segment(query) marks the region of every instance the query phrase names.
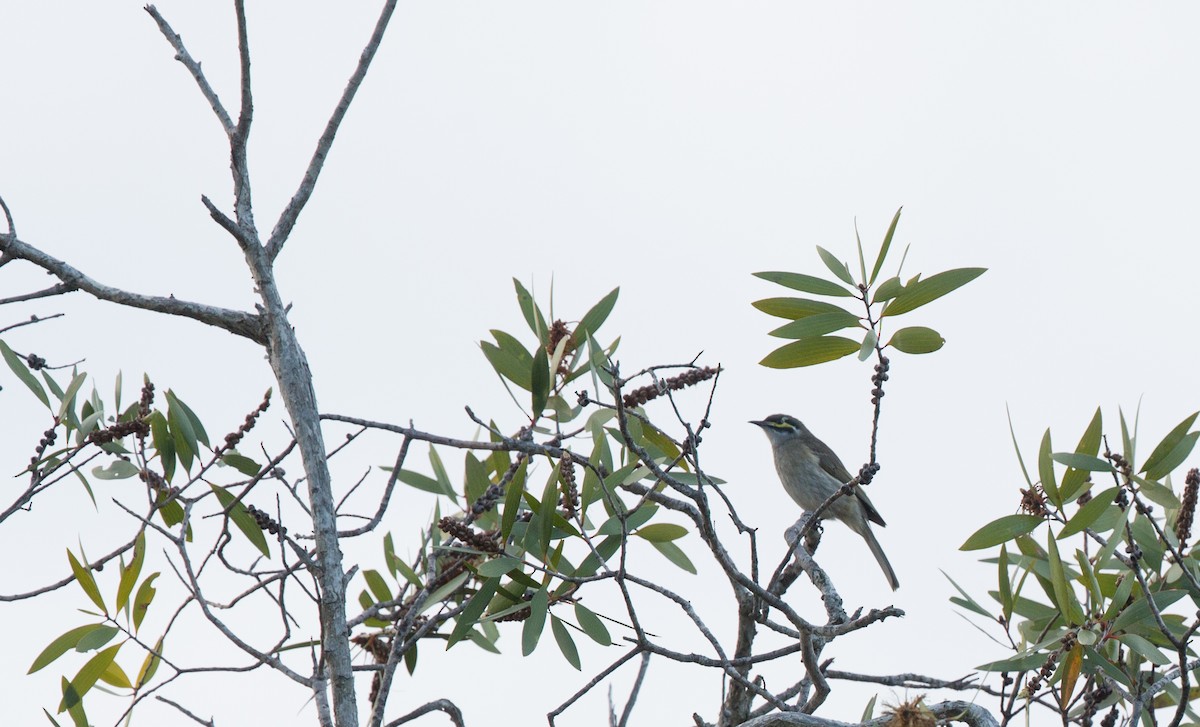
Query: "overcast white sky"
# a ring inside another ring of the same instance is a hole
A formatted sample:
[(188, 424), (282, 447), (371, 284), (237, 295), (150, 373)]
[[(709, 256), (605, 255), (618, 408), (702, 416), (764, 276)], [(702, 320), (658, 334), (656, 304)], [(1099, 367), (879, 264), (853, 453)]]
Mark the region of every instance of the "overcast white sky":
[[(800, 417), (854, 469), (866, 454), (870, 366), (849, 362), (783, 373), (758, 367), (775, 323), (749, 305), (781, 291), (749, 275), (756, 270), (823, 271), (813, 245), (851, 256), (855, 221), (872, 249), (898, 206), (906, 207), (896, 241), (912, 245), (907, 272), (984, 265), (990, 273), (911, 318), (945, 335), (947, 348), (930, 358), (896, 355), (883, 420), (880, 475), (870, 493), (890, 526), (878, 534), (904, 585), (892, 595), (857, 537), (830, 526), (822, 559), (850, 606), (898, 605), (909, 614), (828, 650), (841, 670), (957, 677), (1002, 652), (954, 614), (942, 569), (981, 596), (995, 572), (955, 549), (980, 524), (1015, 509), (1021, 479), (1007, 431), (1006, 404), (1021, 444), (1032, 451), (1048, 425), (1067, 449), (1100, 404), (1115, 435), (1117, 406), (1141, 411), (1146, 447), (1196, 407), (1195, 276), (1200, 260), (1193, 209), (1199, 193), (1197, 6), (1181, 3), (403, 3), (335, 146), (318, 189), (280, 262), (280, 283), (313, 367), (322, 410), (401, 422), (462, 437), (474, 434), (463, 404), (513, 430), (521, 421), (476, 346), (491, 327), (523, 332), (510, 281), (517, 276), (571, 320), (616, 285), (623, 293), (604, 332), (621, 335), (624, 368), (693, 359), (724, 365), (706, 457), (774, 559), (796, 511), (777, 484), (765, 439), (747, 421), (781, 410)], [(111, 285), (248, 308), (254, 297), (235, 244), (206, 217), (201, 193), (229, 208), (228, 158), (217, 123), (139, 3), (9, 3), (0, 13), (0, 189), (23, 237)], [(73, 298), (4, 310), (0, 323), (66, 311), (70, 317), (7, 335), (10, 344), (60, 363), (82, 358), (105, 392), (117, 370), (174, 388), (216, 430), (236, 425), (272, 382), (259, 350), (204, 327)], [(259, 226), (267, 229), (292, 191), (374, 21), (377, 3), (249, 3), (257, 108), (251, 159)], [(501, 704), (508, 724), (535, 724), (617, 654), (585, 648), (583, 675), (566, 667), (551, 645), (521, 661), (514, 632), (498, 658), (461, 646), (444, 656), (426, 648), (417, 680), (398, 682), (394, 713), (441, 696), (460, 702), (470, 725), (494, 724)], [(94, 513), (73, 490), (48, 499), (0, 530), (0, 594), (24, 590), (67, 574), (64, 547), (106, 551), (119, 516), (110, 505)], [(34, 724), (58, 701), (57, 673), (22, 674), (52, 636), (81, 622), (73, 592), (59, 602), (8, 605), (0, 682), (13, 723)], [(171, 693), (221, 724), (312, 723), (302, 692), (270, 676), (198, 680)], [(228, 105), (236, 107), (233, 11), (224, 2), (159, 4)], [(693, 711), (711, 719), (719, 699), (715, 675), (653, 663), (636, 724), (685, 723)], [(18, 383), (0, 371), (0, 458), (11, 473), (23, 466), (46, 423)], [(727, 586), (710, 571), (695, 578), (666, 568), (661, 576), (716, 618), (729, 610)], [(824, 716), (855, 720), (873, 690), (840, 685)], [(339, 474), (348, 487), (368, 465), (390, 463), (393, 442), (378, 438)], [(398, 541), (432, 511), (429, 499), (412, 495), (394, 515)], [(565, 716), (570, 725), (604, 725), (603, 692)], [(0, 298), (46, 282), (7, 267), (0, 278)], [(788, 598), (816, 616), (813, 590), (797, 586)], [(148, 710), (142, 722), (179, 722), (175, 712)], [(664, 609), (656, 626), (669, 634), (678, 613)], [(881, 701), (898, 703), (906, 694), (880, 689)], [(615, 681), (620, 696), (633, 670)], [(695, 536), (681, 543), (699, 557)]]

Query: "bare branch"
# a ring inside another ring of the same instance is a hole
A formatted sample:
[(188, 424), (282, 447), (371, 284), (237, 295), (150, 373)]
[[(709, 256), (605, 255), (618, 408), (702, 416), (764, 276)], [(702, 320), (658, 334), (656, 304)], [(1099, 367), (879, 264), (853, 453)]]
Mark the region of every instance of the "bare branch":
[(183, 64), (191, 74), (199, 87), (201, 92), (218, 118), (227, 136), (232, 137), (235, 132), (234, 124), (203, 72), (199, 63), (192, 58), (184, 46), (180, 35), (174, 32), (169, 24), (154, 5), (146, 5), (145, 9), (155, 21), (163, 35), (176, 51), (175, 59)]
[(272, 261), (277, 257), (295, 225), (299, 215), (309, 200), (339, 128), (357, 91), (361, 85), (382, 40), (383, 35), (397, 3), (396, 0), (387, 0), (370, 39), (361, 54), (359, 62), (322, 134), (299, 187), (278, 220), (267, 243), (267, 258)]
[(455, 727), (465, 727), (461, 712), (451, 701), (443, 699), (439, 699), (428, 703), (397, 719), (388, 723), (386, 727), (396, 727), (433, 711), (441, 711), (446, 713)]
[(143, 295), (108, 286), (89, 277), (77, 269), (10, 235), (0, 235), (0, 252), (13, 258), (25, 260), (55, 275), (68, 287), (84, 291), (99, 299), (125, 306), (188, 318), (217, 327), (260, 344), (265, 344), (266, 338), (258, 315), (168, 297)]

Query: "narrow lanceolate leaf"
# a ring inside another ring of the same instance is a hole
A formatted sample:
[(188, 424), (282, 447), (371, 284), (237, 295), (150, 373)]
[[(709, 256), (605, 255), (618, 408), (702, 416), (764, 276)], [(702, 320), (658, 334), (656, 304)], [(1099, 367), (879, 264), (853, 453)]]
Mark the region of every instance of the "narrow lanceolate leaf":
[(164, 639), (160, 637), (154, 647), (153, 651), (148, 653), (141, 667), (137, 678), (136, 687), (139, 689), (151, 680), (154, 674), (157, 670), (163, 651)]
[(835, 360), (856, 353), (860, 348), (860, 343), (846, 338), (835, 336), (822, 336), (802, 339), (778, 348), (760, 361), (760, 365), (772, 368), (793, 368), (813, 365)]
[(819, 255), (826, 266), (837, 277), (848, 285), (855, 286), (855, 282), (849, 271), (848, 266), (827, 250), (820, 246), (816, 246)]
[(496, 578), (489, 578), (471, 598), (457, 618), (456, 625), (447, 642), (447, 649), (467, 637), (496, 593), (500, 578)]
[[(1098, 407), (1076, 448), (1074, 453), (1094, 456), (1098, 453), (1102, 436), (1102, 410)], [(1087, 471), (1078, 469), (1072, 467), (1064, 474), (1059, 487), (1060, 492), (1063, 502), (1070, 501), (1083, 487), (1089, 476)]]
[(857, 316), (845, 311), (822, 313), (798, 319), (784, 325), (770, 332), (772, 336), (788, 339), (798, 339), (822, 335), (858, 325), (860, 320)]
[(114, 660), (100, 676), (100, 680), (110, 685), (119, 689), (131, 689), (133, 685), (127, 675), (117, 662)]
[(1084, 454), (1074, 453), (1054, 453), (1051, 458), (1057, 462), (1076, 469), (1095, 472), (1114, 472), (1113, 468), (1111, 464), (1105, 460), (1098, 457)]
[(1048, 427), (1041, 441), (1038, 458), (1038, 467), (1040, 483), (1045, 493), (1056, 506), (1061, 508), (1063, 503), (1057, 484), (1053, 465), (1051, 431)]
[(581, 670), (581, 662), (577, 647), (565, 624), (558, 618), (552, 615), (551, 620), (552, 631), (560, 651), (569, 663), (577, 670)]
[(367, 569), (363, 571), (363, 575), (369, 589), (377, 602), (381, 603), (391, 601), (393, 597), (386, 581), (378, 571), (374, 569)]
[(893, 316), (904, 314), (931, 302), (970, 282), (984, 273), (986, 268), (963, 268), (942, 272), (925, 279), (917, 281), (906, 286), (904, 292), (895, 297), (885, 308), (882, 315)]
[(533, 357), (531, 363), (530, 378), (531, 388), (532, 414), (534, 418), (539, 417), (545, 408), (551, 384), (551, 378), (547, 354), (544, 347), (539, 347)]
[(870, 277), (867, 281), (868, 285), (873, 285), (882, 267), (891, 245), (902, 211), (902, 207), (897, 209), (883, 240)]
[(580, 321), (574, 334), (577, 345), (581, 345), (586, 336), (594, 336), (595, 333), (605, 321), (613, 309), (618, 298), (620, 288), (615, 288), (589, 310)]
[(169, 391), (167, 395), (168, 407), (167, 417), (172, 435), (177, 457), (185, 470), (190, 470), (192, 462), (199, 452), (196, 433), (188, 416), (177, 403)]
[(62, 395), (59, 408), (57, 415), (60, 419), (66, 418), (68, 413), (71, 412), (71, 417), (74, 418), (73, 405), (76, 396), (80, 388), (86, 379), (87, 374), (76, 374)]
[(1078, 602), (1073, 589), (1067, 579), (1066, 570), (1060, 557), (1055, 539), (1051, 533), (1048, 538), (1047, 555), (1054, 595), (1059, 609), (1064, 617), (1070, 625), (1080, 625), (1083, 620), (1082, 608)]
[(650, 542), (668, 542), (683, 537), (688, 533), (687, 529), (680, 525), (672, 523), (656, 523), (642, 527), (635, 532), (636, 535)]
[(530, 603), (530, 616), (523, 622), (522, 637), (522, 655), (527, 656), (535, 650), (545, 625), (548, 606), (548, 592), (544, 587), (534, 595)]
[(983, 549), (1004, 543), (1014, 538), (1031, 532), (1042, 523), (1044, 519), (1031, 515), (1015, 514), (1001, 517), (982, 527), (972, 535), (960, 546), (960, 550), (966, 551)]
[(1115, 507), (1114, 500), (1119, 488), (1113, 487), (1093, 496), (1091, 500), (1081, 507), (1075, 515), (1070, 518), (1058, 536), (1060, 540), (1082, 531), (1089, 527), (1111, 507)]
[(1147, 459), (1141, 471), (1149, 480), (1158, 480), (1168, 474), (1184, 460), (1191, 451), (1197, 440), (1198, 433), (1187, 433), (1200, 412), (1191, 414), (1166, 435), (1155, 448)]
[(79, 562), (68, 548), (67, 553), (71, 569), (79, 585), (92, 601), (107, 615), (108, 612), (95, 580), (89, 568)]
[(913, 354), (924, 354), (936, 351), (943, 347), (945, 340), (937, 331), (927, 327), (916, 326), (903, 328), (896, 331), (887, 345), (891, 346), (904, 353)]
[(105, 649), (97, 654), (85, 664), (71, 681), (70, 686), (59, 706), (60, 713), (80, 702), (82, 698), (95, 684), (101, 675), (106, 671), (124, 642)]
[(779, 297), (760, 300), (752, 303), (755, 308), (769, 315), (791, 320), (795, 320), (826, 313), (849, 313), (841, 307), (831, 303), (809, 299), (785, 297)]
[(1005, 543), (1001, 547), (998, 563), (998, 580), (1000, 600), (1005, 623), (1011, 623), (1011, 616), (1015, 601), (1012, 590), (1009, 572), (1009, 560)]
[(50, 408), (49, 398), (41, 384), (29, 369), (25, 362), (6, 344), (0, 339), (0, 352), (9, 367), (13, 372), (32, 392), (43, 404)]
[(152, 584), (160, 574), (159, 572), (154, 572), (145, 579), (135, 594), (133, 602), (133, 618), (135, 631), (139, 628), (148, 610), (149, 606), (156, 594), (156, 590)]
[(115, 609), (119, 611), (125, 608), (134, 585), (139, 578), (144, 558), (146, 544), (144, 529), (135, 542), (134, 552), (130, 563), (122, 569), (119, 584)]
[(652, 542), (653, 546), (670, 561), (675, 565), (683, 570), (694, 575), (697, 574), (696, 568), (685, 552), (672, 542)]
[(904, 291), (904, 285), (898, 277), (892, 277), (882, 282), (875, 291), (872, 297), (872, 304), (877, 304), (885, 302), (894, 298)]
[(513, 281), (517, 296), (519, 306), (526, 321), (530, 328), (540, 339), (547, 331), (547, 327), (544, 318), (540, 309), (536, 304), (531, 294), (515, 277)]
[(54, 639), (34, 660), (27, 673), (31, 674), (43, 668), (70, 650), (75, 648), (78, 642), (92, 632), (106, 627), (102, 624), (91, 624), (71, 629)]
[[(1153, 618), (1150, 605), (1144, 595), (1135, 602), (1123, 610), (1117, 618), (1113, 621), (1111, 631), (1116, 634), (1131, 626)], [(1179, 590), (1161, 591), (1153, 594), (1153, 602), (1160, 613), (1185, 595), (1187, 591)]]
[(578, 602), (574, 606), (576, 618), (582, 630), (594, 641), (603, 646), (609, 646), (612, 642), (611, 637), (603, 621), (594, 613)]
[(852, 293), (836, 283), (817, 277), (803, 274), (777, 271), (755, 272), (756, 277), (799, 291), (813, 294), (840, 297), (851, 297)]
[(243, 503), (235, 501), (235, 497), (225, 489), (215, 484), (209, 484), (221, 505), (228, 513), (230, 519), (242, 533), (265, 557), (270, 557), (270, 550), (264, 533)]

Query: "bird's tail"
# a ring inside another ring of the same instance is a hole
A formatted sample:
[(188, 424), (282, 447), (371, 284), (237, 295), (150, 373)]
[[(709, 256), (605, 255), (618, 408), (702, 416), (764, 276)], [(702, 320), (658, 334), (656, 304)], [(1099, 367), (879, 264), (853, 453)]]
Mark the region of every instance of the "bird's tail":
[(863, 537), (886, 577), (892, 590), (897, 590), (900, 585), (894, 571), (880, 544), (868, 525), (864, 522), (864, 528), (858, 533)]

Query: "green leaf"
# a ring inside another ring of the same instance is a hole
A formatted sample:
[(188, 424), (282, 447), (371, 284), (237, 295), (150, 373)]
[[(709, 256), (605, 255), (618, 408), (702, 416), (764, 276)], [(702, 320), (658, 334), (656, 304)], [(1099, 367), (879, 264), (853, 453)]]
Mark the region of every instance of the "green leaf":
[(756, 272), (753, 276), (799, 291), (813, 294), (840, 297), (849, 297), (853, 294), (838, 284), (813, 276), (803, 274), (777, 271)]
[(1001, 544), (1001, 548), (998, 563), (998, 582), (1001, 607), (1005, 623), (1010, 623), (1015, 600), (1013, 594), (1009, 572), (1009, 562), (1006, 544)]
[[(1094, 456), (1098, 453), (1102, 436), (1102, 412), (1098, 406), (1074, 453)], [(1071, 468), (1064, 474), (1059, 487), (1060, 493), (1064, 503), (1074, 498), (1084, 485), (1088, 478), (1087, 471)]]
[(390, 602), (393, 598), (391, 591), (382, 575), (376, 569), (367, 569), (363, 571), (363, 575), (369, 589), (375, 598), (377, 603)]
[(166, 397), (168, 402), (167, 419), (170, 427), (177, 456), (182, 467), (189, 472), (193, 460), (198, 452), (197, 437), (189, 418), (177, 404), (175, 399), (168, 390)]
[(443, 493), (453, 500), (457, 498), (457, 494), (453, 485), (452, 485), (445, 467), (436, 449), (432, 446), (429, 447), (429, 460), (435, 477), (441, 488)]
[(264, 533), (246, 507), (241, 501), (235, 501), (235, 497), (224, 488), (210, 482), (210, 487), (215, 494), (222, 507), (236, 526), (246, 537), (265, 557), (270, 558), (270, 550)]
[[(1123, 610), (1112, 623), (1111, 631), (1115, 633), (1123, 631), (1130, 627), (1149, 621), (1153, 618), (1150, 604), (1144, 595), (1132, 604)], [(1165, 609), (1186, 595), (1186, 590), (1170, 590), (1153, 593), (1153, 601), (1160, 613)]]
[(902, 281), (897, 277), (893, 277), (887, 279), (877, 287), (872, 299), (872, 304), (878, 304), (893, 299), (905, 290)]
[(79, 703), (113, 661), (122, 644), (117, 644), (100, 652), (94, 656), (85, 664), (71, 681), (70, 685), (59, 706), (58, 712), (60, 713)]
[(1046, 655), (1039, 652), (1027, 653), (977, 666), (975, 668), (981, 671), (998, 672), (1018, 672), (1035, 670), (1046, 662)]
[(600, 328), (612, 311), (618, 298), (619, 292), (619, 287), (614, 289), (589, 310), (580, 321), (574, 334), (577, 346), (581, 344), (585, 336), (594, 336), (596, 331)]
[(164, 478), (169, 482), (172, 480), (176, 463), (176, 452), (173, 440), (166, 417), (159, 410), (150, 414), (149, 421), (151, 428), (151, 435), (153, 446), (158, 454), (163, 471)]
[(106, 607), (90, 568), (82, 565), (68, 549), (67, 552), (71, 569), (73, 574), (80, 586), (88, 597), (107, 615), (108, 611)]
[(194, 434), (195, 438), (206, 446), (210, 446), (208, 436), (200, 420), (185, 402), (180, 399), (172, 390), (168, 390), (166, 393), (171, 403), (179, 407), (181, 415), (186, 417)]
[(857, 357), (859, 361), (866, 361), (872, 354), (878, 344), (878, 337), (876, 331), (872, 330), (867, 330), (859, 347)]
[(933, 301), (968, 283), (986, 272), (986, 268), (961, 268), (943, 272), (907, 285), (904, 291), (890, 302), (883, 311), (882, 316), (894, 316), (909, 312)]
[(160, 574), (159, 572), (154, 572), (145, 579), (134, 596), (133, 607), (133, 617), (135, 632), (139, 627), (144, 618), (149, 606), (156, 594), (156, 590), (152, 584)]
[(510, 556), (503, 556), (488, 561), (479, 566), (477, 572), (481, 577), (490, 578), (507, 574), (514, 569), (521, 566), (521, 560)]
[[(73, 404), (76, 396), (81, 386), (87, 378), (87, 374), (75, 374), (67, 388), (60, 398), (60, 405), (57, 415), (60, 420), (65, 419), (74, 419)], [(74, 426), (78, 427), (78, 422), (76, 421)]]
[(582, 630), (594, 641), (603, 646), (610, 646), (612, 642), (609, 632), (602, 620), (594, 613), (577, 601), (574, 606), (576, 618)]
[(70, 650), (75, 648), (78, 643), (89, 634), (97, 630), (106, 628), (104, 624), (90, 624), (71, 629), (56, 637), (35, 659), (26, 674), (31, 674), (45, 667)]
[(262, 468), (258, 463), (247, 457), (237, 453), (230, 453), (222, 456), (221, 461), (225, 464), (232, 467), (242, 474), (251, 477), (258, 475)]
[(97, 466), (92, 469), (92, 475), (98, 479), (103, 480), (114, 480), (130, 478), (137, 475), (140, 472), (136, 465), (124, 459), (115, 459), (106, 466)]
[(409, 470), (402, 469), (397, 474), (397, 478), (402, 482), (416, 489), (434, 494), (443, 495), (447, 494), (438, 480), (434, 479), (422, 474)]
[(557, 644), (561, 652), (568, 662), (577, 670), (581, 670), (581, 662), (577, 647), (567, 628), (561, 619), (551, 615), (551, 627)]
[(902, 207), (897, 209), (886, 233), (876, 260), (870, 277), (868, 281), (868, 285), (873, 285), (878, 276), (889, 250), (901, 215)]
[(941, 571), (943, 576), (949, 581), (962, 597), (961, 599), (953, 597), (950, 600), (961, 607), (978, 614), (989, 620), (994, 620), (994, 614), (985, 609), (944, 571)]
[(1058, 607), (1070, 625), (1075, 626), (1083, 624), (1084, 616), (1073, 589), (1067, 580), (1066, 572), (1058, 551), (1056, 540), (1050, 532), (1048, 539), (1048, 561), (1053, 589)]
[(683, 537), (688, 533), (687, 529), (680, 525), (671, 523), (655, 523), (640, 528), (634, 534), (650, 542), (668, 542)]
[(755, 308), (769, 315), (792, 320), (797, 320), (821, 314), (840, 313), (852, 315), (839, 306), (831, 303), (807, 299), (787, 297), (777, 297), (756, 301), (752, 303)]
[(549, 363), (545, 348), (539, 347), (534, 355), (531, 364), (530, 378), (532, 401), (532, 416), (537, 419), (545, 408), (551, 384), (551, 376), (549, 368)]
[(29, 369), (25, 362), (2, 340), (0, 340), (0, 354), (14, 373), (47, 408), (51, 408), (48, 396), (41, 384)]
[(672, 542), (652, 542), (651, 544), (672, 563), (683, 570), (694, 575), (697, 573), (695, 566), (686, 555), (683, 550)]
[(763, 366), (780, 369), (808, 366), (838, 359), (859, 352), (860, 343), (846, 338), (834, 336), (821, 336), (803, 339), (785, 345), (772, 352), (759, 363)]
[(1140, 636), (1126, 633), (1118, 637), (1121, 642), (1150, 662), (1158, 666), (1165, 666), (1171, 663), (1171, 660), (1164, 656), (1161, 650), (1148, 640)]
[(1094, 495), (1091, 500), (1081, 507), (1077, 513), (1069, 519), (1058, 536), (1058, 539), (1063, 539), (1080, 532), (1089, 527), (1111, 507), (1115, 507), (1114, 500), (1119, 488), (1113, 487)]
[(456, 593), (471, 576), (470, 572), (464, 572), (456, 576), (446, 583), (436, 589), (429, 595), (421, 609), (421, 614), (439, 605), (452, 594)]
[(1074, 453), (1054, 453), (1051, 458), (1057, 462), (1076, 469), (1086, 471), (1113, 472), (1114, 470), (1110, 463), (1098, 457), (1084, 454)]
[(848, 266), (827, 250), (820, 246), (816, 246), (819, 255), (826, 266), (837, 277), (848, 285), (855, 287), (855, 282), (850, 274)]
[(1044, 491), (1057, 508), (1061, 509), (1063, 505), (1061, 494), (1057, 485), (1053, 465), (1051, 435), (1050, 429), (1047, 428), (1041, 442), (1038, 458), (1038, 466), (1040, 483)]
[(517, 296), (519, 306), (525, 319), (531, 330), (540, 339), (545, 335), (547, 328), (542, 312), (527, 289), (515, 277), (513, 281)]
[(945, 340), (937, 331), (927, 327), (916, 326), (903, 328), (896, 331), (887, 345), (891, 346), (904, 353), (913, 354), (924, 354), (936, 351), (943, 347)]
[(787, 339), (799, 339), (823, 335), (839, 330), (858, 325), (860, 319), (849, 312), (839, 311), (840, 312), (821, 313), (795, 320), (771, 331), (769, 335)]
[(100, 680), (110, 685), (119, 689), (132, 689), (132, 684), (124, 671), (117, 662), (113, 661), (109, 665), (107, 669), (100, 675)]
[(501, 524), (501, 542), (507, 542), (511, 534), (513, 525), (520, 510), (520, 506), (525, 489), (527, 460), (525, 460), (519, 467), (515, 475), (506, 487)]
[(483, 614), (485, 609), (496, 593), (500, 578), (490, 578), (482, 584), (479, 590), (473, 595), (457, 618), (455, 627), (447, 641), (447, 650), (464, 638), (467, 638), (468, 634)]
[(139, 671), (136, 684), (137, 688), (140, 689), (152, 679), (161, 661), (161, 657), (163, 650), (164, 638), (160, 637), (151, 653), (148, 653)]
[(1196, 412), (1186, 418), (1166, 435), (1154, 449), (1140, 470), (1149, 480), (1157, 480), (1162, 478), (1183, 462), (1193, 448), (1200, 433), (1187, 433), (1200, 412)]
[(1032, 515), (1015, 514), (1002, 517), (989, 523), (978, 530), (973, 534), (960, 546), (960, 550), (965, 551), (985, 549), (1008, 541), (1020, 535), (1030, 533), (1042, 523), (1043, 519)]
[(522, 655), (527, 656), (535, 650), (544, 628), (548, 609), (548, 592), (544, 587), (535, 593), (530, 603), (530, 616), (523, 622), (522, 637)]
[(142, 530), (135, 541), (134, 550), (131, 562), (126, 566), (122, 568), (119, 583), (115, 608), (118, 611), (124, 609), (134, 586), (140, 574), (144, 559), (146, 543), (144, 530)]
[(75, 648), (77, 652), (84, 653), (101, 648), (114, 638), (120, 632), (118, 628), (114, 626), (103, 626), (92, 631), (80, 639)]

